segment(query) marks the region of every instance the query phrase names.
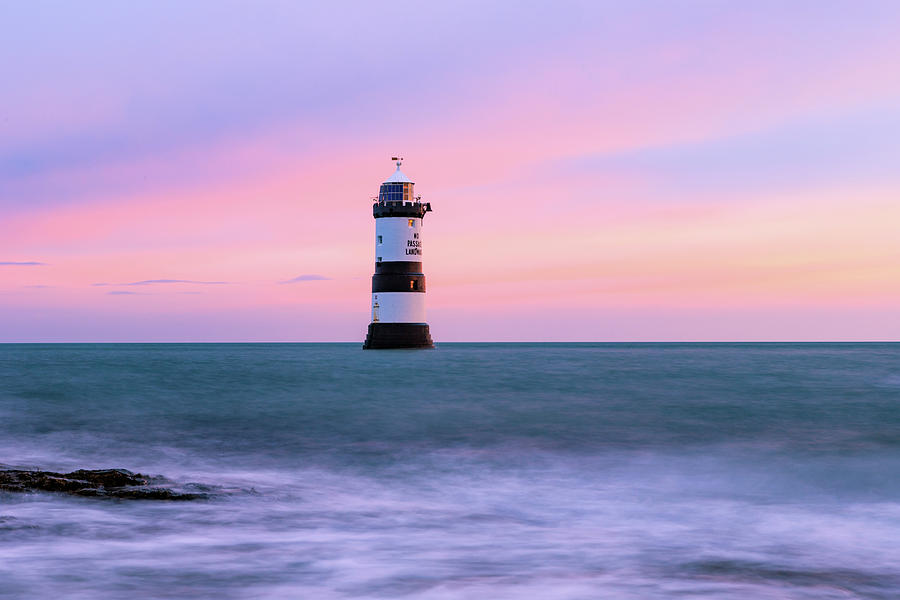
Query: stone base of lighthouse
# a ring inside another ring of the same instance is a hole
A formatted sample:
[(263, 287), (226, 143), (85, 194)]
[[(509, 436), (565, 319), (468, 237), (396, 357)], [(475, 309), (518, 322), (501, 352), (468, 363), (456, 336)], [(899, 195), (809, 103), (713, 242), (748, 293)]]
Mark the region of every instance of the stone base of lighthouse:
[(369, 324), (368, 331), (363, 347), (365, 349), (389, 349), (412, 348), (434, 348), (428, 324), (422, 323), (394, 323), (374, 322)]

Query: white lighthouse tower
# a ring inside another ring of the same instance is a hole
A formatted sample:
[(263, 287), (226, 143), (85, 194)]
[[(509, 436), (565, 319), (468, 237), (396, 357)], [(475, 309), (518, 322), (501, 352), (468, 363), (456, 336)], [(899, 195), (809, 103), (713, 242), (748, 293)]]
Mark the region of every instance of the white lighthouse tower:
[(371, 321), (363, 349), (411, 348), (431, 348), (433, 345), (425, 315), (425, 278), (422, 267), (422, 226), (425, 213), (432, 211), (430, 203), (423, 203), (413, 193), (414, 184), (400, 169), (403, 160), (395, 157), (397, 169), (380, 187), (379, 196), (373, 207), (375, 222), (375, 273), (372, 279)]

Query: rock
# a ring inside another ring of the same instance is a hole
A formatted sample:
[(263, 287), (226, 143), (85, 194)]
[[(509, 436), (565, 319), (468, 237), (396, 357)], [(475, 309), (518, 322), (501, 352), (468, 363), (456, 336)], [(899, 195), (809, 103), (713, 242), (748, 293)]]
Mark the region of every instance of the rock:
[(204, 492), (187, 492), (151, 484), (166, 482), (161, 478), (154, 478), (122, 469), (88, 470), (79, 470), (68, 473), (62, 473), (34, 470), (0, 470), (0, 491), (19, 492), (41, 491), (66, 493), (81, 496), (116, 498), (178, 501), (208, 499), (211, 494)]

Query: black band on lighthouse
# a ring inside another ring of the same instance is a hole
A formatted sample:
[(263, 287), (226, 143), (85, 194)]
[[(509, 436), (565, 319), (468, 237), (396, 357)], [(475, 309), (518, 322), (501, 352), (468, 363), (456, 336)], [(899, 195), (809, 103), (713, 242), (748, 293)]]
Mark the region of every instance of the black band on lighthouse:
[(392, 273), (388, 274), (375, 274), (372, 278), (372, 292), (425, 292), (425, 276), (421, 274), (411, 274)]
[(424, 323), (390, 323), (374, 322), (369, 325), (366, 339), (363, 349), (390, 349), (413, 348), (432, 348), (433, 344), (428, 325)]
[(385, 261), (375, 263), (375, 274), (390, 273), (403, 273), (422, 274), (423, 272), (421, 262), (391, 261)]

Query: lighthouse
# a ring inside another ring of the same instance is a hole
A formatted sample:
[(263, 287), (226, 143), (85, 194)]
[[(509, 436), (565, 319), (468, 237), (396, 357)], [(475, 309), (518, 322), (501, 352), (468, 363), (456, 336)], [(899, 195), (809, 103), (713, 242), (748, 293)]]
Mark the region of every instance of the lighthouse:
[(425, 314), (425, 279), (422, 266), (423, 253), (422, 226), (425, 213), (432, 211), (430, 203), (422, 203), (420, 197), (414, 196), (414, 184), (400, 169), (403, 160), (395, 157), (397, 170), (381, 185), (378, 197), (373, 206), (373, 215), (375, 219), (375, 273), (372, 279), (371, 320), (363, 349), (416, 348), (432, 348), (433, 344)]

